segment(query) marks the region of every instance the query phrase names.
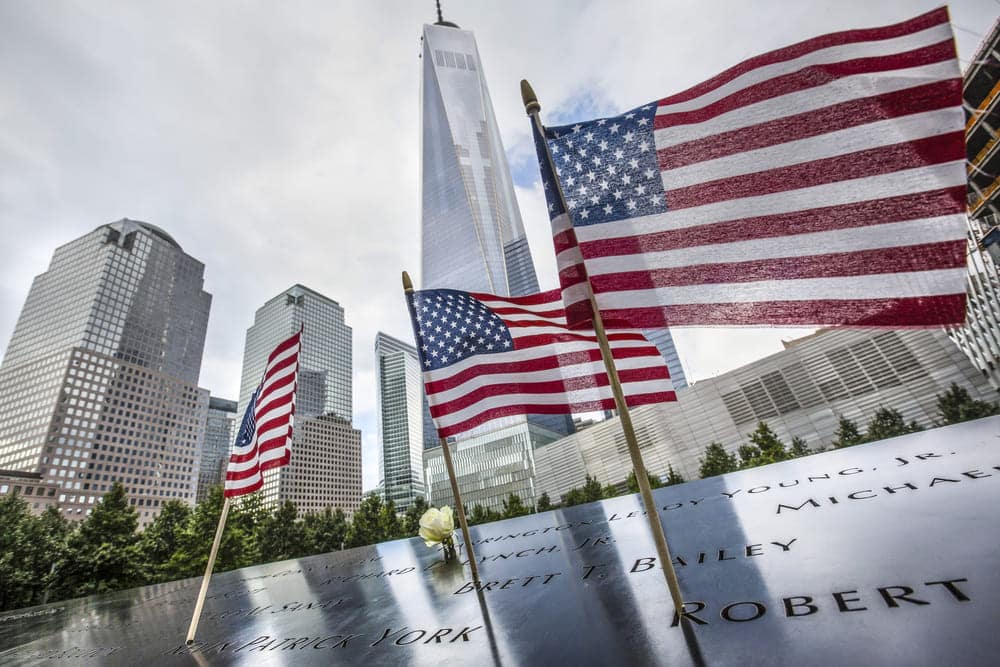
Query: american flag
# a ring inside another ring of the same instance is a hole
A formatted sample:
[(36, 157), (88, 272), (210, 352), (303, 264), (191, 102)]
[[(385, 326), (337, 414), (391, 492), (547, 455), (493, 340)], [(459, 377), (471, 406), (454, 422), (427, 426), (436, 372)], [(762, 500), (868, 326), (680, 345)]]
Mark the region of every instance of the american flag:
[(302, 330), (279, 344), (269, 355), (262, 381), (252, 395), (245, 412), (238, 435), (232, 450), (227, 470), (224, 492), (226, 497), (236, 497), (259, 490), (263, 484), (262, 471), (286, 465), (290, 459), (298, 365)]
[[(733, 325), (936, 326), (962, 323), (965, 313), (965, 154), (960, 72), (945, 7), (896, 25), (825, 35), (748, 60), (693, 88), (614, 117), (546, 129), (544, 140), (534, 131), (570, 326), (592, 326), (585, 281), (588, 274), (599, 308), (611, 326)], [(547, 144), (569, 209), (563, 210), (545, 154)]]
[[(459, 434), (491, 420), (513, 415), (536, 414), (563, 414), (609, 409), (615, 406), (596, 336), (592, 330), (568, 330), (559, 290), (518, 297), (505, 297), (447, 289), (436, 289), (410, 292), (409, 303), (429, 407), (440, 437)], [(657, 349), (637, 331), (619, 331), (609, 334), (609, 341), (629, 407), (676, 399), (666, 366)]]

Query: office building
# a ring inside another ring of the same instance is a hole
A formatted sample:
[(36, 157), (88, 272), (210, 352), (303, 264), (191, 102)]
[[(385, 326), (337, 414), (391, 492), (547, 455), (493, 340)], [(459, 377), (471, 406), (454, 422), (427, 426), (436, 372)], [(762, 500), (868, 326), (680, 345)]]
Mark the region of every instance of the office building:
[(361, 431), (353, 427), (350, 421), (332, 414), (304, 417), (296, 416), (291, 457), (288, 465), (277, 470), (274, 479), (277, 485), (275, 496), (279, 502), (292, 501), (301, 513), (322, 512), (326, 507), (343, 509), (350, 518), (359, 507), (362, 499)]
[(538, 292), (538, 284), (500, 135), (483, 72), (482, 63), (473, 33), (444, 20), (423, 29), (421, 109), (422, 135), (422, 289), (446, 287), (504, 295), (514, 295)]
[(1000, 217), (1000, 112), (1000, 21), (997, 21), (965, 72), (963, 87), (963, 100), (967, 120), (966, 135), (968, 185), (967, 191), (969, 254), (967, 289), (968, 299), (967, 320), (965, 326), (951, 330), (952, 337), (996, 390), (1000, 391), (1000, 274), (996, 255), (991, 255), (982, 245), (984, 238), (991, 232), (996, 236)]
[(426, 497), (423, 472), (424, 430), (424, 417), (426, 408), (420, 364), (415, 347), (379, 331), (375, 343), (379, 460), (379, 478), (381, 482), (381, 494), (386, 501), (392, 500), (399, 511), (404, 511), (419, 497)]
[[(302, 328), (293, 436), (292, 461), (297, 457), (295, 445), (298, 440), (300, 428), (308, 417), (333, 416), (350, 423), (352, 419), (352, 328), (345, 323), (344, 310), (337, 302), (302, 285), (295, 285), (270, 299), (256, 311), (253, 325), (247, 329), (238, 412), (242, 416), (251, 395), (262, 379), (268, 355), (280, 343)], [(291, 488), (280, 482), (281, 476), (290, 474), (290, 466), (265, 471), (262, 491), (265, 504), (274, 505), (286, 499), (295, 499), (281, 490)], [(321, 439), (313, 445), (321, 448), (325, 442), (337, 456), (335, 439)], [(316, 478), (316, 485), (337, 485), (340, 480)], [(318, 488), (308, 496), (319, 496), (334, 492)], [(318, 428), (317, 432), (333, 432)]]
[[(501, 512), (505, 501), (512, 492), (529, 505), (541, 493), (537, 491), (535, 459), (536, 451), (544, 451), (547, 444), (557, 441), (560, 435), (531, 422), (522, 421), (501, 426), (482, 434), (473, 431), (471, 435), (451, 444), (452, 457), (457, 479), (467, 511), (471, 512), (475, 505)], [(441, 446), (425, 451), (424, 456), (425, 481), (431, 506), (455, 505)]]
[[(670, 466), (687, 479), (698, 479), (700, 462), (707, 445), (717, 441), (734, 454), (762, 420), (788, 445), (794, 437), (801, 437), (812, 450), (831, 447), (841, 415), (856, 422), (861, 430), (881, 406), (899, 410), (907, 422), (914, 421), (928, 428), (938, 422), (937, 397), (954, 382), (966, 389), (974, 399), (992, 401), (997, 397), (985, 378), (941, 330), (827, 330), (792, 342), (785, 350), (711, 379), (699, 381), (677, 392), (678, 401), (635, 408), (631, 414), (644, 461), (649, 471), (664, 478)], [(620, 484), (633, 470), (620, 423), (616, 417), (536, 450), (536, 498), (546, 491), (555, 502), (572, 487), (582, 486), (587, 474), (604, 484)]]
[(211, 298), (203, 289), (203, 264), (186, 253), (170, 235), (152, 224), (125, 219), (100, 227), (56, 249), (48, 269), (34, 279), (0, 368), (0, 468), (41, 474), (41, 482), (58, 486), (57, 501), (69, 519), (82, 519), (116, 480), (121, 482), (144, 527), (168, 500), (195, 501), (199, 451), (204, 435), (209, 393), (197, 387)]
[(223, 484), (231, 446), (235, 440), (237, 425), (237, 402), (210, 396), (209, 400), (203, 444), (201, 451), (196, 498), (196, 502), (200, 502), (207, 497), (212, 487)]

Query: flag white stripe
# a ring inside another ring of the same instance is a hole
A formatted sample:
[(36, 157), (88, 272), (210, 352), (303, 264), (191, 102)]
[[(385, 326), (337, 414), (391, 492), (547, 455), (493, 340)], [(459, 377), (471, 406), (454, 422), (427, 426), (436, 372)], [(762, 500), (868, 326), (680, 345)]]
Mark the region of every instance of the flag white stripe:
[(961, 237), (965, 230), (964, 215), (951, 215), (938, 217), (827, 231), (689, 247), (665, 251), (616, 256), (597, 257), (588, 261), (588, 270), (593, 277), (610, 274), (696, 266), (700, 265), (822, 255), (951, 241)]
[[(491, 299), (479, 298), (480, 301), (492, 309), (508, 309), (515, 308), (523, 310), (529, 313), (551, 313), (555, 311), (561, 310), (563, 305), (561, 299), (558, 301), (553, 301), (537, 304), (531, 304), (527, 305), (508, 301), (499, 301), (495, 299)], [(508, 319), (514, 315), (504, 313), (503, 318)]]
[[(531, 361), (551, 357), (554, 353), (546, 346), (537, 346), (526, 349), (502, 354), (489, 355), (485, 357), (481, 355), (470, 357), (451, 365), (435, 370), (424, 371), (423, 375), (425, 383), (443, 381), (470, 369), (479, 367), (485, 364), (500, 363), (505, 363), (511, 359), (508, 355), (517, 354), (516, 361)], [(651, 356), (658, 355), (654, 346), (646, 340), (617, 340), (610, 343), (613, 350), (637, 348), (651, 348)], [(596, 342), (586, 341), (560, 342), (559, 354), (567, 354), (595, 349)], [(628, 332), (616, 330), (615, 334)], [(492, 360), (498, 358), (496, 362)]]
[(952, 34), (948, 23), (942, 23), (921, 31), (892, 38), (838, 45), (816, 50), (793, 59), (757, 67), (693, 99), (661, 106), (657, 110), (657, 115), (665, 115), (696, 110), (757, 84), (812, 66), (831, 64), (862, 58), (884, 57), (933, 45), (950, 38)]
[(960, 130), (964, 127), (964, 113), (960, 107), (951, 107), (897, 118), (893, 118), (831, 132), (820, 135), (674, 168), (661, 172), (664, 190), (670, 190), (743, 175), (844, 155), (875, 148), (893, 145)]
[(750, 128), (763, 123), (822, 109), (833, 105), (904, 90), (932, 83), (961, 77), (956, 61), (949, 60), (936, 63), (880, 73), (862, 73), (842, 77), (822, 85), (788, 93), (742, 106), (701, 121), (661, 128), (654, 130), (654, 144), (657, 149), (664, 149), (695, 140), (731, 131)]
[(607, 294), (597, 294), (598, 305), (603, 309), (644, 308), (652, 304), (673, 305), (727, 303), (744, 303), (778, 301), (852, 300), (860, 298), (873, 300), (955, 294), (955, 285), (964, 285), (965, 268), (859, 276), (777, 280), (737, 283), (704, 284), (611, 292)]
[[(556, 405), (580, 403), (601, 400), (609, 400), (613, 397), (610, 387), (603, 386), (557, 393), (521, 394), (512, 394), (490, 397), (452, 413), (434, 419), (440, 429), (460, 423), (488, 410), (512, 405), (523, 404)], [(667, 380), (651, 380), (653, 381), (627, 382), (622, 384), (622, 388), (626, 395), (660, 393), (673, 391), (672, 384)]]
[(273, 372), (267, 376), (261, 393), (261, 397), (258, 401), (258, 405), (264, 404), (266, 401), (273, 400), (274, 395), (283, 393), (287, 387), (283, 387), (277, 390), (273, 390), (274, 386), (284, 379), (297, 373), (297, 364), (290, 364), (290, 365), (278, 371)]
[(584, 245), (590, 241), (632, 237), (663, 231), (674, 230), (732, 220), (789, 213), (810, 209), (876, 200), (884, 197), (914, 194), (931, 190), (965, 185), (966, 180), (964, 159), (862, 178), (841, 181), (763, 195), (734, 199), (647, 216), (606, 223), (575, 227), (578, 243)]
[[(555, 370), (549, 369), (517, 373), (515, 382), (522, 383), (561, 381), (571, 381), (579, 378), (601, 376), (606, 372), (603, 361), (599, 360), (561, 367)], [(512, 379), (509, 373), (478, 374), (465, 382), (447, 390), (426, 394), (430, 405), (443, 405), (476, 390), (496, 385), (510, 384)], [(662, 366), (662, 361), (648, 357), (635, 357), (615, 360), (615, 364), (618, 371), (633, 370)]]

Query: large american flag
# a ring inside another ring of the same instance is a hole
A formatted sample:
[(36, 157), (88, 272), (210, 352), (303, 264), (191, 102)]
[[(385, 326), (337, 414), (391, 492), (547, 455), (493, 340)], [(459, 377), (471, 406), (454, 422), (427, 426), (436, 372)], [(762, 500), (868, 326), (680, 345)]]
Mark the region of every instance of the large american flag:
[[(545, 142), (535, 133), (570, 326), (587, 325), (591, 318), (585, 282), (588, 274), (599, 307), (610, 326), (657, 327), (672, 325), (753, 325), (930, 326), (962, 323), (965, 313), (965, 156), (960, 74), (946, 8), (942, 8), (897, 25), (825, 35), (748, 60), (693, 88), (615, 117), (545, 129)], [(555, 164), (569, 211), (563, 210), (545, 155), (546, 144)]]
[(298, 363), (302, 334), (301, 330), (278, 345), (269, 356), (261, 383), (251, 396), (232, 450), (226, 474), (224, 492), (226, 497), (236, 497), (259, 490), (263, 484), (262, 471), (288, 464), (291, 451)]
[[(568, 330), (559, 290), (518, 297), (505, 297), (447, 289), (413, 291), (408, 298), (428, 402), (440, 438), (459, 434), (494, 419), (523, 414), (563, 414), (609, 409), (615, 406), (596, 336), (592, 330)], [(676, 400), (665, 362), (657, 349), (637, 331), (620, 331), (609, 334), (609, 341), (628, 405), (633, 406)]]

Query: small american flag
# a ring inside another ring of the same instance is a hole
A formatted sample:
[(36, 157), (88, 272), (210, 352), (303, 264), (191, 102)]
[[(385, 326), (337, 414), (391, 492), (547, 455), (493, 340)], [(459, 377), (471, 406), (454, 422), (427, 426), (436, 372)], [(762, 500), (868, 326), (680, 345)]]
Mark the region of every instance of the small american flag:
[(286, 465), (290, 459), (298, 365), (302, 330), (279, 344), (269, 355), (262, 382), (252, 395), (242, 420), (241, 426), (232, 450), (227, 470), (224, 492), (226, 497), (236, 497), (259, 490), (263, 484), (262, 471)]
[[(941, 8), (897, 25), (829, 34), (748, 60), (693, 88), (615, 117), (546, 129), (544, 140), (535, 133), (570, 326), (589, 326), (590, 310), (585, 282), (588, 275), (599, 307), (609, 325), (652, 328), (676, 325), (820, 325), (897, 327), (959, 324), (965, 316), (965, 161), (962, 83), (946, 8)], [(545, 154), (547, 145), (569, 208), (563, 211)]]
[[(512, 415), (539, 414), (563, 414), (609, 409), (615, 406), (595, 333), (587, 330), (568, 330), (559, 290), (518, 297), (505, 297), (447, 289), (434, 289), (409, 293), (409, 304), (430, 410), (440, 437), (459, 434), (489, 421)], [(617, 331), (608, 337), (628, 405), (633, 406), (676, 400), (666, 365), (658, 350), (637, 331)]]

